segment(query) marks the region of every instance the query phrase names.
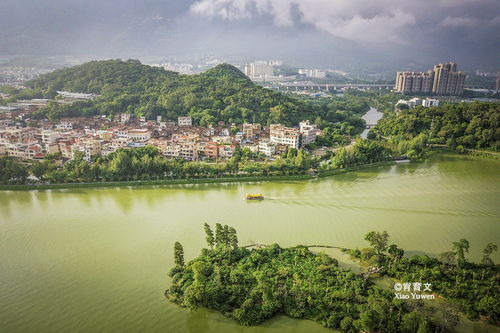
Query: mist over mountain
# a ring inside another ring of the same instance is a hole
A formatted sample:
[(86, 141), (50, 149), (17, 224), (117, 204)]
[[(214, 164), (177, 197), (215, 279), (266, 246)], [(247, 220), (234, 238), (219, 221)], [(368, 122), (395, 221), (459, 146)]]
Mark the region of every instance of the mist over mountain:
[(495, 0), (381, 0), (376, 2), (356, 0), (179, 0), (172, 1), (148, 0), (141, 1), (133, 0), (114, 1), (106, 0), (47, 0), (43, 1), (3, 0), (0, 4), (0, 55), (24, 55), (41, 56), (68, 55), (95, 58), (138, 58), (150, 56), (166, 56), (184, 59), (196, 56), (233, 57), (262, 59), (279, 58), (288, 63), (343, 68), (355, 67), (383, 71), (410, 67), (423, 70), (437, 61), (457, 61), (462, 68), (500, 69), (500, 2)]

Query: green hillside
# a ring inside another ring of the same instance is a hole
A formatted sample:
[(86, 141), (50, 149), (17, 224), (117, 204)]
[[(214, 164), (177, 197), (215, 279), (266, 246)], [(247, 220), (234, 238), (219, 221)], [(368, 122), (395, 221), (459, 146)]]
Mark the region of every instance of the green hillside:
[(142, 65), (139, 61), (133, 60), (124, 61), (118, 60), (106, 60), (104, 61), (93, 61), (80, 65), (68, 68), (60, 69), (43, 75), (26, 83), (27, 87), (37, 90), (41, 90), (46, 97), (54, 97), (57, 90), (99, 94), (105, 94), (112, 90), (144, 90), (151, 86), (160, 84), (167, 79), (175, 79), (179, 74), (166, 71), (162, 68), (154, 67)]
[(179, 116), (192, 116), (195, 124), (204, 125), (213, 124), (219, 121), (239, 123), (248, 122), (258, 122), (263, 123), (278, 122), (290, 125), (299, 121), (305, 116), (313, 113), (302, 102), (256, 85), (235, 67), (227, 64), (219, 65), (204, 73), (188, 76), (141, 64), (137, 61), (105, 60), (107, 61), (94, 61), (81, 65), (54, 71), (29, 82), (25, 85), (30, 88), (13, 97), (36, 97), (55, 98), (58, 90), (88, 93), (94, 93), (100, 95), (95, 101), (78, 102), (70, 106), (53, 103), (38, 112), (35, 117), (54, 119), (71, 116), (111, 115), (126, 112), (152, 119), (159, 115), (174, 121)]

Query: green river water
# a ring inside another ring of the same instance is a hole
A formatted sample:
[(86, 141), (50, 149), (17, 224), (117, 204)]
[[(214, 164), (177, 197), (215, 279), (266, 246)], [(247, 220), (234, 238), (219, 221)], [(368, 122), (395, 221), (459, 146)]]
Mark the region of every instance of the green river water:
[[(305, 181), (185, 185), (33, 191), (0, 191), (0, 332), (332, 332), (313, 322), (277, 317), (257, 327), (242, 327), (217, 313), (204, 310), (190, 312), (169, 303), (162, 295), (169, 282), (166, 273), (173, 263), (173, 242), (180, 241), (184, 246), (186, 259), (194, 258), (204, 245), (203, 222), (229, 224), (237, 229), (241, 244), (277, 242), (283, 246), (302, 244), (326, 244), (344, 247), (364, 247), (363, 235), (371, 230), (388, 231), (393, 242), (411, 253), (427, 253), (433, 255), (450, 249), (452, 242), (465, 237), (471, 242), (470, 260), (478, 260), (485, 243), (500, 241), (500, 161), (451, 155), (437, 155), (424, 162), (371, 168), (321, 179)], [(243, 198), (246, 193), (263, 193), (267, 198), (261, 202), (246, 202)]]

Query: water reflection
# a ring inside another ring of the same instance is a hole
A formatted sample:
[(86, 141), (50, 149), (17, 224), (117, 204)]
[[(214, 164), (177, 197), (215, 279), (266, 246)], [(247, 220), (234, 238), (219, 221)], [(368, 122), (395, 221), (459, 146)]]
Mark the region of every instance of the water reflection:
[[(9, 322), (0, 324), (1, 331), (64, 331), (81, 332), (94, 331), (119, 332), (123, 331), (216, 332), (298, 332), (321, 331), (321, 326), (312, 322), (276, 317), (256, 327), (240, 326), (219, 314), (208, 311), (189, 312), (168, 304), (160, 295), (169, 284), (165, 273), (173, 263), (172, 244), (177, 240), (183, 244), (187, 261), (197, 255), (205, 244), (203, 222), (229, 224), (236, 227), (241, 244), (259, 243), (292, 246), (299, 244), (324, 244), (350, 248), (368, 246), (362, 235), (372, 230), (389, 232), (392, 242), (407, 250), (407, 254), (423, 254), (434, 255), (449, 250), (453, 241), (466, 237), (471, 243), (469, 260), (479, 260), (485, 243), (498, 241), (500, 233), (500, 186), (498, 170), (500, 161), (467, 160), (459, 156), (437, 156), (424, 163), (404, 164), (366, 169), (319, 179), (299, 181), (149, 186), (137, 187), (0, 192), (0, 315), (10, 318)], [(249, 203), (243, 199), (246, 193), (264, 193), (265, 201)], [(494, 261), (500, 260), (499, 252), (494, 254)]]

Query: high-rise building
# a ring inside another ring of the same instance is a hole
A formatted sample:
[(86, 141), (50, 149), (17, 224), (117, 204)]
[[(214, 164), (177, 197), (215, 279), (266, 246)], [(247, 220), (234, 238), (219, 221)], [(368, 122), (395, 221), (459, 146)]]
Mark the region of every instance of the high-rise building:
[(425, 93), (431, 93), (439, 95), (459, 95), (463, 93), (465, 78), (465, 74), (462, 72), (457, 72), (457, 64), (452, 62), (435, 65), (433, 69), (426, 72), (397, 72), (396, 79), (395, 90), (404, 93), (416, 93), (420, 92)]
[(426, 93), (432, 93), (433, 81), (434, 76), (432, 70), (430, 70), (426, 73), (422, 73), (422, 85), (421, 92)]
[(497, 93), (500, 92), (500, 72), (497, 73), (496, 82), (496, 91)]
[(249, 64), (246, 65), (244, 71), (246, 76), (253, 78), (264, 78), (269, 77), (273, 75), (273, 66), (268, 64), (267, 62), (261, 61), (260, 62), (256, 62)]
[(326, 77), (326, 73), (324, 70), (316, 69), (299, 69), (298, 73), (307, 77), (316, 78), (324, 78)]

